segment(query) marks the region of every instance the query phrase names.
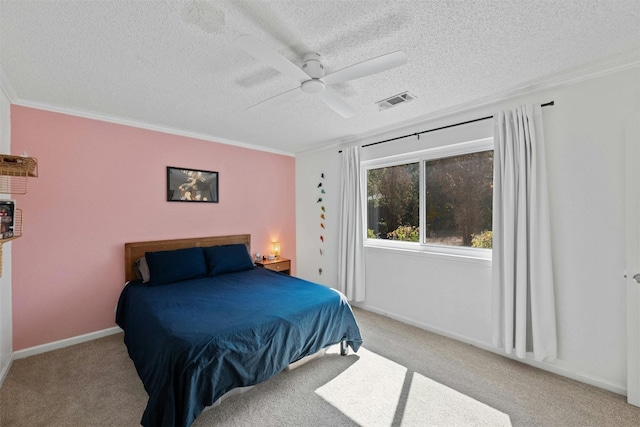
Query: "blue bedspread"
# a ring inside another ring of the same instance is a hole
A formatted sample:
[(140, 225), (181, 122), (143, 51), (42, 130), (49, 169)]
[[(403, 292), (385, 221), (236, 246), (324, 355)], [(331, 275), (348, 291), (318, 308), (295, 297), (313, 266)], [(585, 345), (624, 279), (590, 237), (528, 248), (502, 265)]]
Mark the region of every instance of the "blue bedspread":
[(346, 298), (340, 293), (327, 287), (256, 267), (250, 270), (153, 287), (135, 281), (128, 284), (121, 294), (115, 320), (125, 333), (124, 339), (130, 356), (150, 397), (142, 419), (143, 426), (190, 426), (206, 405), (210, 405), (225, 393), (236, 387), (254, 385), (275, 375), (291, 363), (345, 339), (352, 350), (357, 351), (362, 341), (358, 326)]

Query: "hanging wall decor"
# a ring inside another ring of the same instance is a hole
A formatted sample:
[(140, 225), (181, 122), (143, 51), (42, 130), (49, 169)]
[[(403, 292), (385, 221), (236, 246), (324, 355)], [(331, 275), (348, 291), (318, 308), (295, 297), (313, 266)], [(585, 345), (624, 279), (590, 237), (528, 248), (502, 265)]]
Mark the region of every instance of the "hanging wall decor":
[(219, 199), (218, 190), (219, 186), (218, 182), (219, 178), (218, 172), (174, 167), (167, 167), (167, 201), (188, 202), (199, 202), (218, 203)]
[[(322, 275), (323, 271), (322, 264), (323, 259), (321, 258), (324, 254), (324, 235), (320, 234), (320, 266), (318, 270), (319, 275)], [(322, 195), (326, 193), (323, 187), (324, 173), (321, 173), (320, 176), (321, 180), (318, 184), (316, 188), (319, 189), (320, 195), (318, 198), (316, 203), (322, 203), (323, 199)], [(325, 226), (324, 222), (326, 218), (324, 213), (326, 212), (325, 207), (322, 205), (320, 206), (321, 212), (320, 216), (321, 220), (320, 224), (321, 234), (325, 230)]]

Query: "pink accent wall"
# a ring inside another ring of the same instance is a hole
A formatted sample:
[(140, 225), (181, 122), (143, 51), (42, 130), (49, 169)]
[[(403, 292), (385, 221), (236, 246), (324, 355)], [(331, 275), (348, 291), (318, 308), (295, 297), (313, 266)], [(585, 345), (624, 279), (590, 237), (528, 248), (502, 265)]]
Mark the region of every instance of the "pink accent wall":
[[(25, 151), (39, 160), (39, 177), (30, 180), (28, 195), (13, 195), (24, 214), (24, 236), (12, 242), (13, 346), (15, 351), (115, 326), (114, 309), (124, 282), (124, 242), (215, 235), (251, 233), (253, 251), (267, 252), (271, 241), (277, 239), (281, 242), (283, 256), (294, 259), (295, 255), (295, 159), (291, 157), (14, 105), (11, 109), (12, 154), (21, 154)], [(219, 204), (166, 202), (166, 165), (220, 172)]]

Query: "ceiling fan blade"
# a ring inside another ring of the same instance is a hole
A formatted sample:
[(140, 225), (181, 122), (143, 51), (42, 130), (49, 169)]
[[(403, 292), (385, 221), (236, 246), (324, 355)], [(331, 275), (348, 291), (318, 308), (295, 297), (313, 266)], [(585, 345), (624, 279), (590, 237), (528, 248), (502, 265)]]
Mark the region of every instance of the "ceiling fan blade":
[(349, 118), (355, 114), (355, 110), (349, 105), (336, 93), (330, 90), (324, 90), (318, 94), (322, 101), (328, 106), (341, 116), (345, 118)]
[(261, 110), (288, 100), (296, 97), (301, 93), (301, 89), (302, 88), (298, 87), (279, 94), (258, 103), (251, 106), (246, 109), (247, 111), (251, 110), (253, 111), (257, 110)]
[(289, 76), (301, 82), (311, 79), (308, 75), (297, 66), (258, 39), (251, 35), (242, 35), (235, 39), (235, 43), (255, 58), (268, 65), (285, 75)]
[(331, 85), (344, 82), (366, 76), (378, 73), (406, 64), (408, 59), (406, 53), (402, 51), (398, 51), (367, 60), (347, 67), (324, 76), (321, 80), (327, 85)]

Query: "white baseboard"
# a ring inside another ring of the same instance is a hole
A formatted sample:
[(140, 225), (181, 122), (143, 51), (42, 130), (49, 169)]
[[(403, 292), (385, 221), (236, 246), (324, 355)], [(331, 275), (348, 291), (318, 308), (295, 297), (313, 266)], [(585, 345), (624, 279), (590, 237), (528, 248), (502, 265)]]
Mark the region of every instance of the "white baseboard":
[(529, 355), (523, 359), (507, 354), (501, 349), (493, 347), (490, 343), (486, 343), (482, 342), (421, 323), (394, 313), (390, 313), (362, 303), (352, 303), (353, 306), (365, 310), (394, 319), (406, 324), (420, 328), (439, 335), (454, 339), (511, 359), (555, 374), (610, 391), (614, 393), (626, 396), (627, 392), (626, 385), (614, 383), (608, 380), (574, 369), (566, 362), (559, 359), (553, 363), (539, 362)]
[[(622, 395), (627, 395), (627, 387), (574, 369), (561, 360), (557, 360), (554, 364), (539, 362), (528, 356), (522, 360), (513, 355), (509, 355), (487, 343), (482, 342), (421, 323), (394, 313), (390, 313), (362, 303), (351, 303), (356, 307), (397, 320), (403, 323), (423, 329), (433, 333), (457, 340), (500, 355), (558, 375), (601, 388)], [(58, 349), (104, 337), (122, 332), (122, 328), (114, 327), (62, 340), (25, 349), (14, 352), (12, 360), (20, 359)], [(11, 361), (0, 373), (0, 387), (11, 365)]]
[(1, 388), (13, 362), (14, 356), (13, 358), (13, 354), (10, 358), (8, 363), (4, 366), (0, 372), (0, 388)]
[(12, 354), (14, 359), (20, 359), (39, 354), (63, 348), (77, 344), (89, 341), (111, 335), (119, 333), (124, 331), (119, 327), (114, 327), (69, 338), (54, 342), (32, 347), (25, 349), (16, 351)]

